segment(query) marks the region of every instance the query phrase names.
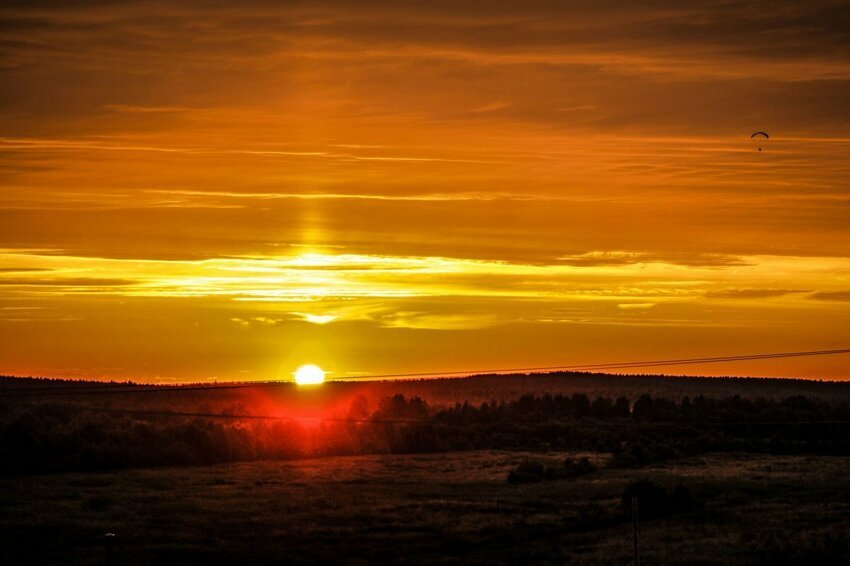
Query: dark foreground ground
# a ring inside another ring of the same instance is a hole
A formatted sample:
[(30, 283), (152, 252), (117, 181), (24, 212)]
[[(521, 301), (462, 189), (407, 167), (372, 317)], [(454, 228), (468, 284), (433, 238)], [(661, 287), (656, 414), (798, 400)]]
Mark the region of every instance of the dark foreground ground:
[[(528, 457), (557, 464), (568, 454), (483, 451), (449, 454), (334, 457), (286, 462), (252, 462), (201, 467), (142, 469), (116, 472), (59, 474), (0, 479), (0, 564), (140, 564), (217, 563), (470, 564), (565, 563), (588, 564), (629, 564), (633, 558), (632, 524), (622, 509), (623, 490), (635, 479), (649, 478), (661, 487), (685, 486), (699, 505), (690, 510), (640, 522), (641, 564), (843, 564), (850, 556), (850, 458), (835, 456), (788, 456), (709, 454), (636, 470), (603, 468), (606, 455), (586, 454), (600, 469), (580, 478), (514, 485), (506, 482), (507, 473)], [(106, 532), (115, 533), (113, 549), (105, 548)]]

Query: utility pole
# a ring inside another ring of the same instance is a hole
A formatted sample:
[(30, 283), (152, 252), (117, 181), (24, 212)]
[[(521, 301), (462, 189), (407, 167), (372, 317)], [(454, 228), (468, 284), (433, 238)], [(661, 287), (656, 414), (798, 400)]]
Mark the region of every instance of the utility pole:
[(631, 499), (632, 513), (633, 538), (634, 562), (636, 566), (640, 566), (639, 541), (639, 520), (638, 497), (633, 495)]
[(115, 542), (115, 534), (111, 532), (104, 534), (105, 560), (106, 566), (112, 566), (114, 562), (113, 549)]

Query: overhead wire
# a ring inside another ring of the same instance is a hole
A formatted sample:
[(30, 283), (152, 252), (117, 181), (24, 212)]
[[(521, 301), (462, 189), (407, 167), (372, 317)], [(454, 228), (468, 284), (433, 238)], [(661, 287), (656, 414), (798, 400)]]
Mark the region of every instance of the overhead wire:
[[(442, 371), (367, 375), (328, 380), (331, 382), (344, 382), (369, 381), (410, 378), (436, 378), (454, 376), (467, 376), (538, 372), (615, 370), (733, 362), (846, 354), (850, 353), (850, 348), (736, 355), (693, 358), (668, 359), (592, 364), (583, 364)], [(239, 383), (143, 386), (119, 383), (77, 385), (69, 384), (59, 386), (53, 385), (39, 385), (20, 388), (0, 388), (0, 398), (6, 398), (57, 395), (85, 395), (131, 393), (166, 393), (274, 387), (288, 387), (294, 383), (289, 381), (258, 381)]]
[[(98, 413), (146, 417), (157, 417), (204, 418), (230, 420), (250, 420), (329, 423), (350, 424), (374, 424), (437, 425), (458, 426), (457, 423), (445, 422), (433, 418), (425, 419), (322, 417), (273, 415), (175, 411), (140, 409), (126, 409), (80, 405), (71, 405), (74, 409), (87, 410)], [(547, 424), (575, 427), (592, 427), (667, 426), (767, 426), (794, 425), (850, 425), (850, 420), (814, 420), (794, 421), (784, 420), (756, 421), (651, 421), (629, 420), (618, 422), (590, 421), (574, 421), (548, 421)]]

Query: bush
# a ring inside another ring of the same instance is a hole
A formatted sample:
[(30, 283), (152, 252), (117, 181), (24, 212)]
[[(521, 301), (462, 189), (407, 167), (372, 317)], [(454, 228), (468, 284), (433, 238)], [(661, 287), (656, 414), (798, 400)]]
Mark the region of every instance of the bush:
[(508, 476), (508, 482), (512, 484), (529, 483), (537, 483), (543, 481), (546, 476), (546, 467), (540, 462), (532, 460), (524, 460), (517, 466), (515, 470), (511, 471)]
[(547, 466), (538, 461), (532, 460), (525, 460), (518, 465), (515, 470), (511, 471), (508, 476), (508, 482), (513, 484), (522, 483), (534, 483), (546, 480), (555, 480), (573, 478), (589, 474), (596, 470), (596, 467), (590, 462), (588, 458), (584, 457), (578, 460), (571, 458), (566, 458), (561, 467), (555, 466)]
[(578, 477), (590, 474), (596, 471), (596, 466), (585, 457), (583, 457), (578, 460), (571, 458), (566, 458), (563, 463), (565, 475), (569, 478)]

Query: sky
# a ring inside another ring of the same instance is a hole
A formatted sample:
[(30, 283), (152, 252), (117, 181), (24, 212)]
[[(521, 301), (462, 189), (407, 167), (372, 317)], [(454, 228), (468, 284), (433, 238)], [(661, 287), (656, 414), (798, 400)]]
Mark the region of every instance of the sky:
[[(316, 363), (336, 379), (377, 374), (582, 364), (839, 348), (850, 346), (850, 11), (845, 0), (794, 2), (473, 1), (431, 2), (58, 2), (5, 2), (0, 9), (0, 373), (159, 382), (288, 379), (301, 363)], [(676, 367), (677, 374), (850, 378), (848, 355)], [(769, 140), (749, 138), (758, 129), (770, 133)]]

